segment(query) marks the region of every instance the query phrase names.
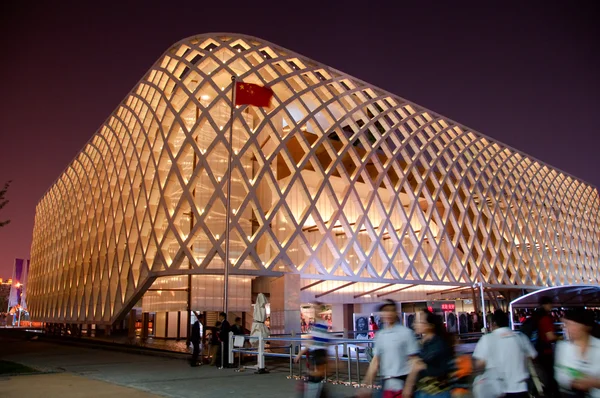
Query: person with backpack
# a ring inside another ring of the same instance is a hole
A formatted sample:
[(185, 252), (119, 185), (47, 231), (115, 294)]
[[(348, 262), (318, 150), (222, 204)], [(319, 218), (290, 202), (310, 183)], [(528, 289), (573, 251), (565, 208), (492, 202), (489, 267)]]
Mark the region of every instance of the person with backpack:
[(536, 357), (537, 353), (530, 341), (521, 333), (512, 331), (509, 327), (509, 317), (501, 310), (496, 310), (493, 315), (492, 324), (492, 332), (481, 337), (473, 353), (475, 368), (486, 370), (474, 384), (474, 398), (495, 398), (499, 397), (528, 398), (528, 382), (530, 375), (527, 365), (527, 361)]

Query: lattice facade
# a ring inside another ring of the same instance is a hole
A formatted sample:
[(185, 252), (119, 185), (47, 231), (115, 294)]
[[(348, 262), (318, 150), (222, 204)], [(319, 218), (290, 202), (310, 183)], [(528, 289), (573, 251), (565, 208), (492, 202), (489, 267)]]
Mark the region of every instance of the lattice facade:
[[(36, 212), (28, 292), (30, 309), (35, 319), (71, 322), (110, 323), (132, 306), (157, 277), (190, 274), (222, 274), (224, 262), (226, 187), (229, 148), (233, 148), (231, 260), (232, 275), (276, 275), (282, 272), (300, 272), (303, 278), (358, 281), (466, 285), (482, 280), (489, 285), (544, 285), (600, 281), (598, 270), (600, 233), (598, 189), (426, 109), (338, 71), (265, 41), (241, 35), (217, 34), (187, 38), (167, 51), (128, 95), (39, 202)], [(270, 85), (275, 93), (270, 109), (243, 106), (235, 110), (233, 140), (228, 142), (232, 74), (242, 81)]]

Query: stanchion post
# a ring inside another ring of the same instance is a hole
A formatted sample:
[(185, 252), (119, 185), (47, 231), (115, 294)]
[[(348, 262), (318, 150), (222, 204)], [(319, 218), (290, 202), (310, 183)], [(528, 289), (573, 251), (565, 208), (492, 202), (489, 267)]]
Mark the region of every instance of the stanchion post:
[(220, 359), (221, 361), (221, 367), (220, 365), (219, 369), (223, 369), (224, 368), (223, 364), (224, 366), (224, 342), (221, 341), (220, 343), (221, 353)]
[(356, 358), (357, 364), (356, 362), (357, 376), (357, 385), (360, 386), (360, 358), (359, 353), (360, 349), (358, 346), (355, 348), (356, 354)]
[[(299, 366), (298, 375), (300, 377), (302, 377), (302, 363), (303, 361), (301, 356), (298, 362)], [(301, 353), (302, 350), (302, 345), (300, 342), (299, 349)]]
[(487, 327), (487, 315), (485, 310), (485, 306), (484, 289), (483, 282), (479, 282), (480, 293), (482, 306), (483, 322), (484, 328), (486, 334), (488, 332)]
[(335, 369), (336, 374), (336, 378), (335, 381), (337, 385), (339, 382), (339, 367), (338, 369), (339, 363), (339, 346), (340, 345), (336, 344), (335, 349), (335, 363), (336, 371)]
[(228, 335), (229, 344), (228, 347), (228, 364), (232, 364), (232, 366), (235, 362), (234, 359), (234, 354), (233, 350), (234, 346), (234, 336), (233, 332), (230, 331)]
[(326, 360), (326, 364), (324, 370), (324, 381), (327, 382), (328, 373), (327, 372), (328, 366), (327, 366), (329, 361), (328, 358), (328, 353), (327, 351)]
[(258, 371), (260, 372), (265, 369), (264, 348), (264, 340), (262, 334), (260, 334), (259, 337), (258, 358)]
[(351, 365), (352, 356), (351, 355), (351, 347), (348, 347), (347, 350), (348, 369), (348, 382), (350, 386), (352, 384)]
[(289, 379), (292, 379), (293, 377), (293, 348), (294, 344), (292, 342), (289, 347), (289, 368), (290, 366), (289, 373)]
[(348, 332), (347, 328), (344, 328), (343, 331), (343, 337), (344, 341), (343, 346), (343, 356), (346, 356), (347, 354), (348, 348), (347, 344), (348, 336)]
[(296, 336), (296, 332), (292, 330), (291, 335), (292, 340), (291, 345), (292, 345), (294, 354), (296, 353), (296, 347), (297, 343), (295, 341)]

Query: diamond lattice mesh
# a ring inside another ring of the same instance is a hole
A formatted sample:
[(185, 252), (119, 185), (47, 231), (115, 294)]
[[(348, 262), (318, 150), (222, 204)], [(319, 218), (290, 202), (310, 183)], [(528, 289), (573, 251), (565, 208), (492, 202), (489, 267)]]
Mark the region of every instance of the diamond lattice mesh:
[[(41, 200), (36, 210), (28, 293), (30, 309), (35, 320), (110, 323), (133, 305), (158, 275), (222, 274), (225, 255), (226, 182), (229, 147), (233, 148), (231, 257), (233, 274), (270, 275), (279, 272), (300, 272), (305, 277), (377, 282), (399, 282), (465, 285), (481, 280), (492, 285), (550, 285), (600, 281), (598, 271), (600, 232), (598, 191), (594, 187), (430, 111), (345, 74), (258, 39), (236, 35), (205, 35), (184, 40), (167, 51), (118, 107)], [(275, 93), (270, 109), (243, 106), (234, 111), (233, 141), (228, 143), (231, 74), (246, 82), (270, 85)]]

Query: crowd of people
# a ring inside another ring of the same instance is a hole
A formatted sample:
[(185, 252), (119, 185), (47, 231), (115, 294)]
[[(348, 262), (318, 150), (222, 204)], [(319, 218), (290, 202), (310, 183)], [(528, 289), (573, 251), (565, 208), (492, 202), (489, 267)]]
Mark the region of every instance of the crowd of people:
[[(400, 324), (396, 303), (390, 300), (383, 303), (378, 311), (383, 321), (383, 327), (374, 333), (373, 358), (363, 381), (365, 385), (381, 384), (381, 390), (376, 393), (385, 398), (448, 398), (469, 395), (476, 398), (525, 397), (535, 396), (585, 398), (600, 398), (600, 340), (594, 336), (597, 312), (578, 307), (563, 313), (552, 310), (552, 300), (543, 298), (537, 311), (529, 315), (536, 321), (531, 325), (535, 333), (513, 331), (509, 326), (509, 315), (498, 309), (489, 317), (491, 332), (483, 335), (477, 344), (472, 355), (458, 355), (455, 351), (456, 340), (447, 332), (441, 317), (427, 310), (416, 313), (414, 331)], [(327, 373), (327, 345), (335, 343), (327, 332), (327, 326), (316, 323), (311, 332), (311, 345), (297, 355), (296, 362), (307, 353), (311, 362), (309, 378), (303, 383), (302, 396), (307, 397), (329, 397), (324, 379)], [(554, 327), (555, 316), (561, 316), (569, 340), (562, 340)], [(374, 396), (374, 389), (364, 389), (359, 392), (360, 397)]]
[[(228, 363), (229, 336), (230, 331), (235, 335), (242, 335), (246, 333), (240, 317), (236, 317), (233, 326), (228, 322), (226, 313), (221, 312), (218, 320), (213, 327), (207, 327), (206, 340), (209, 347), (209, 351), (210, 365), (225, 368), (232, 366)], [(196, 313), (196, 320), (192, 327), (190, 341), (193, 348), (190, 364), (193, 367), (203, 365), (200, 357), (202, 338), (202, 333), (201, 331), (204, 320), (202, 315)]]
[[(600, 337), (598, 333), (598, 311), (577, 308), (567, 311), (553, 309), (552, 299), (542, 297), (538, 310), (514, 314), (522, 329), (514, 332), (509, 326), (509, 315), (499, 309), (489, 316), (490, 332), (483, 335), (478, 342), (472, 355), (455, 353), (457, 340), (447, 331), (441, 316), (426, 309), (416, 313), (413, 330), (401, 324), (396, 303), (391, 300), (384, 302), (377, 311), (382, 324), (376, 323), (374, 316), (369, 319), (369, 337), (373, 339), (373, 356), (363, 381), (364, 385), (380, 385), (381, 390), (363, 389), (358, 392), (360, 397), (372, 396), (375, 390), (384, 398), (452, 398), (470, 396), (477, 398), (526, 397), (532, 396), (582, 398), (600, 398)], [(304, 397), (329, 397), (327, 384), (323, 382), (327, 376), (328, 346), (336, 341), (330, 333), (330, 326), (327, 317), (317, 317), (310, 325), (310, 342), (295, 358), (296, 363), (306, 354), (310, 360), (309, 375), (303, 383), (302, 393)], [(225, 313), (220, 313), (218, 323), (208, 329), (211, 365), (229, 368), (228, 357), (229, 332), (239, 335), (246, 333), (239, 316), (231, 326)], [(192, 328), (191, 341), (193, 348), (191, 366), (199, 366), (202, 315), (196, 314), (197, 319)], [(555, 328), (556, 322), (564, 323), (566, 341)], [(472, 314), (473, 327), (479, 326), (482, 314)]]

